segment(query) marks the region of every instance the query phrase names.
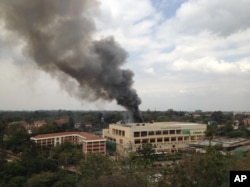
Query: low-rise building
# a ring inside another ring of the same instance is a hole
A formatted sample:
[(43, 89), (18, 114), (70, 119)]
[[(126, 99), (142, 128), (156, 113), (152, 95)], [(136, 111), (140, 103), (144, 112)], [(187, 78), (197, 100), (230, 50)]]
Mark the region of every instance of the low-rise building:
[(146, 123), (114, 124), (110, 124), (108, 129), (103, 129), (103, 138), (107, 139), (108, 143), (112, 143), (116, 145), (116, 152), (121, 155), (125, 155), (130, 152), (136, 152), (137, 149), (141, 147), (143, 143), (149, 143), (153, 145), (156, 153), (172, 153), (181, 150), (185, 149), (190, 143), (198, 142), (202, 140), (205, 135), (206, 125), (204, 124), (193, 123), (177, 122), (155, 122), (153, 123)]
[(47, 124), (48, 123), (44, 120), (37, 120), (39, 121), (34, 121), (33, 124), (34, 127), (40, 127)]
[(106, 154), (106, 139), (100, 137), (89, 133), (83, 132), (60, 132), (58, 133), (42, 134), (31, 137), (31, 141), (32, 140), (39, 146), (50, 147), (55, 146), (61, 144), (65, 142), (70, 142), (74, 144), (82, 145), (82, 148), (83, 154), (91, 153), (98, 152), (96, 153)]
[(247, 126), (245, 127), (250, 126), (250, 118), (245, 118), (241, 121), (243, 121), (244, 126)]

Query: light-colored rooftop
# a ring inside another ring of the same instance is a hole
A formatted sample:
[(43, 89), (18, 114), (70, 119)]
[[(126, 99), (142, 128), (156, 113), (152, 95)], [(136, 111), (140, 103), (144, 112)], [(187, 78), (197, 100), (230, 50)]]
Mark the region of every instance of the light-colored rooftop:
[(166, 127), (187, 126), (193, 126), (204, 125), (206, 124), (197, 123), (181, 122), (155, 122), (151, 123), (129, 123), (123, 124), (117, 123), (119, 124), (115, 124), (113, 125), (118, 125), (130, 127), (134, 127), (149, 126), (147, 127), (151, 126)]
[[(222, 137), (224, 138), (217, 138), (212, 140), (211, 142), (211, 145), (221, 145), (226, 148), (231, 147), (243, 145), (247, 145), (250, 144), (250, 140), (249, 140), (245, 138), (226, 138)], [(204, 140), (198, 143), (194, 143), (193, 145), (208, 146), (210, 143), (208, 140)]]
[(34, 139), (40, 139), (53, 138), (61, 136), (80, 136), (86, 140), (99, 140), (104, 139), (100, 137), (90, 133), (84, 132), (79, 132), (75, 131), (77, 132), (60, 132), (56, 133), (42, 134), (37, 135), (31, 138)]

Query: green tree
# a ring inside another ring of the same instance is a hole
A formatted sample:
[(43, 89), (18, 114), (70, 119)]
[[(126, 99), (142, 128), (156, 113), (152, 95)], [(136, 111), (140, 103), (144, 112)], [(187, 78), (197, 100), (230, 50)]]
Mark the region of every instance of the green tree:
[(54, 183), (52, 187), (76, 187), (78, 182), (78, 177), (77, 175), (73, 173), (69, 173), (65, 171), (59, 171), (61, 172), (57, 172), (57, 181), (55, 182)]
[(108, 158), (98, 153), (90, 153), (92, 154), (87, 154), (81, 162), (80, 165), (80, 178), (82, 183), (85, 184), (87, 181), (96, 180), (102, 176), (105, 175), (111, 175), (113, 172), (113, 168), (112, 161)]
[(73, 144), (70, 142), (65, 142), (62, 144), (52, 148), (50, 151), (50, 158), (55, 159), (56, 159), (60, 166), (61, 165), (65, 166), (74, 165), (78, 165), (83, 156), (81, 147), (78, 146)]
[(167, 116), (159, 115), (161, 116), (157, 116), (156, 121), (159, 122), (166, 122), (171, 121), (171, 118)]
[(5, 132), (5, 128), (6, 130), (7, 125), (6, 121), (2, 120), (0, 120), (0, 150), (1, 148), (0, 153), (0, 167), (1, 169), (3, 165), (6, 161), (5, 162), (6, 157), (6, 153), (4, 149), (5, 149), (5, 148), (4, 144), (3, 139)]
[(148, 182), (147, 177), (146, 177), (150, 172), (151, 168), (149, 166), (145, 167), (143, 163), (142, 165), (142, 160), (139, 160), (136, 154), (137, 153), (131, 153), (128, 158), (124, 158), (118, 161), (117, 164), (118, 165), (115, 173), (125, 177), (128, 180), (132, 181), (137, 184), (131, 186), (147, 186)]
[[(26, 182), (26, 178), (22, 176), (15, 176), (11, 178), (7, 181), (5, 181), (5, 182), (2, 186), (7, 187), (19, 187), (24, 186), (25, 182)], [(1, 187), (1, 184), (0, 185)]]
[(53, 186), (53, 185), (58, 179), (57, 174), (49, 171), (45, 171), (47, 172), (42, 172), (38, 174), (33, 175), (32, 177), (28, 179), (26, 185), (24, 186), (31, 187), (44, 187)]
[(142, 144), (142, 147), (137, 150), (137, 151), (139, 158), (142, 162), (142, 164), (146, 167), (147, 165), (151, 165), (153, 162), (154, 161), (156, 160), (156, 156), (155, 151), (153, 145), (149, 143)]
[(29, 137), (25, 128), (23, 124), (23, 122), (14, 122), (16, 123), (11, 123), (6, 127), (4, 137), (4, 143), (7, 149), (9, 149), (14, 152), (16, 153), (21, 152), (23, 148), (29, 146), (29, 141), (30, 143)]
[(38, 128), (34, 131), (34, 134), (44, 134), (57, 132), (58, 128), (56, 124), (52, 123), (54, 124), (46, 124)]
[(236, 131), (232, 131), (226, 134), (231, 138), (242, 137), (246, 137), (247, 136), (247, 132), (242, 130), (234, 130)]
[(228, 186), (230, 165), (235, 161), (228, 155), (224, 155), (219, 151), (214, 148), (209, 146), (206, 150), (206, 153), (194, 154), (190, 156), (185, 156), (180, 162), (180, 163), (173, 166), (166, 166), (166, 170), (163, 174), (165, 175), (162, 181), (160, 186), (179, 186), (208, 187), (215, 186), (226, 187)]
[(215, 127), (211, 125), (207, 125), (207, 130), (206, 128), (205, 135), (206, 137), (209, 141), (209, 145), (211, 145), (211, 142), (215, 135), (216, 131)]
[(25, 181), (25, 167), (24, 167), (18, 162), (7, 162), (1, 167), (0, 176), (0, 186), (8, 186), (6, 187), (15, 186), (22, 186), (22, 185)]
[(73, 117), (74, 116), (70, 116), (68, 120), (69, 128), (69, 129), (73, 129), (74, 127), (75, 121)]
[(49, 159), (44, 156), (44, 155), (34, 151), (35, 150), (29, 150), (22, 153), (20, 162), (22, 166), (26, 168), (25, 172), (26, 176), (30, 176), (34, 174), (40, 173), (42, 171), (49, 171), (54, 172), (58, 171), (58, 164), (56, 160)]
[(116, 175), (118, 174), (114, 175), (103, 176), (96, 180), (94, 180), (87, 182), (86, 186), (89, 187), (124, 187), (146, 187), (146, 184), (134, 178), (126, 178), (126, 177), (122, 175)]

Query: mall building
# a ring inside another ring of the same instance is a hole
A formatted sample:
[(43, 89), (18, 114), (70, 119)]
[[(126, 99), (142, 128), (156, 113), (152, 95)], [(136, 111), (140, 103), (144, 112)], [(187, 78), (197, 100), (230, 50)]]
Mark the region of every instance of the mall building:
[(199, 142), (204, 138), (206, 129), (206, 124), (193, 123), (181, 122), (154, 122), (152, 123), (134, 123), (124, 124), (120, 123), (114, 124), (110, 124), (108, 129), (103, 129), (103, 138), (107, 139), (107, 144), (111, 145), (115, 145), (116, 151), (119, 155), (126, 155), (130, 152), (135, 152), (139, 148), (145, 143), (149, 143), (153, 145), (156, 153), (173, 153), (180, 150), (187, 148), (189, 144)]
[(42, 134), (31, 137), (31, 141), (32, 140), (38, 145), (36, 146), (47, 147), (53, 147), (57, 145), (59, 145), (65, 142), (70, 142), (74, 144), (82, 145), (82, 150), (83, 154), (92, 153), (97, 153), (106, 154), (106, 139), (103, 138), (90, 133), (82, 132), (60, 132), (58, 133)]

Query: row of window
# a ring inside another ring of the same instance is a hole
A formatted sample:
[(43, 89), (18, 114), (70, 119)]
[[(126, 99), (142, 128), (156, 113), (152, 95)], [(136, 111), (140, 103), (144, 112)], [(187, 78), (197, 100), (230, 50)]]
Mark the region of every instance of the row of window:
[(124, 130), (112, 129), (112, 134), (118, 135), (121, 136), (125, 136), (125, 131)]
[(114, 138), (109, 137), (105, 136), (104, 138), (108, 140), (108, 141), (115, 142), (116, 142), (116, 139)]
[(150, 136), (161, 135), (176, 134), (181, 134), (181, 130), (159, 130), (155, 131), (138, 131), (134, 132), (134, 137), (141, 137)]
[(105, 142), (89, 142), (88, 141), (87, 146), (98, 146), (105, 145)]
[(104, 148), (100, 149), (102, 148), (96, 148), (94, 149), (87, 149), (87, 151), (104, 151)]
[(195, 136), (187, 137), (189, 136), (185, 136), (183, 137), (171, 137), (157, 138), (141, 139), (135, 139), (134, 142), (135, 144), (148, 143), (154, 143), (158, 142), (156, 143), (165, 142), (178, 142), (176, 141), (180, 142), (192, 140), (191, 141), (199, 140), (202, 137)]

